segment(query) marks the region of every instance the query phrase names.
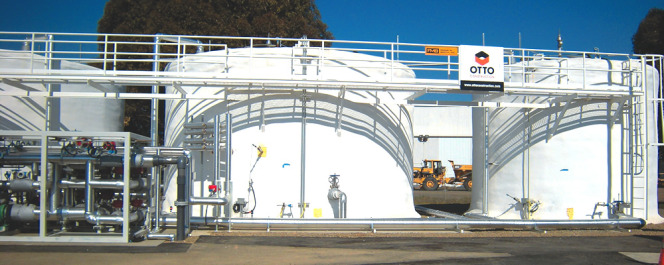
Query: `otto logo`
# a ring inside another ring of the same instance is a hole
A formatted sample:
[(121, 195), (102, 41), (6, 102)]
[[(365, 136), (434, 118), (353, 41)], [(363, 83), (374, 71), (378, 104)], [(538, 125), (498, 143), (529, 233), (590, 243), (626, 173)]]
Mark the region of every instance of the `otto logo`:
[(475, 60), (478, 64), (483, 65), (489, 63), (489, 54), (483, 51), (478, 52), (480, 53), (475, 54)]
[(487, 75), (493, 75), (495, 71), (493, 67), (489, 67), (483, 66), (490, 62), (489, 61), (489, 54), (483, 51), (481, 51), (475, 54), (475, 62), (476, 62), (481, 66), (471, 66), (469, 71), (473, 74)]

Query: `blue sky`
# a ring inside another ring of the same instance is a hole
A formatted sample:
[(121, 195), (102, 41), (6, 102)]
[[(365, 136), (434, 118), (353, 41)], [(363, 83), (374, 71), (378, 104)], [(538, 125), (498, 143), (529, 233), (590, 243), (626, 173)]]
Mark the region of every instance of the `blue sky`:
[[(563, 37), (565, 50), (592, 51), (595, 46), (603, 52), (632, 53), (631, 37), (636, 31), (639, 23), (645, 16), (650, 8), (656, 7), (664, 9), (664, 1), (656, 0), (618, 1), (614, 0), (598, 1), (563, 0), (553, 1), (519, 1), (405, 0), (316, 0), (317, 5), (321, 12), (323, 20), (338, 40), (395, 41), (398, 34), (400, 42), (457, 45), (481, 45), (484, 32), (486, 45), (508, 47), (519, 47), (519, 33), (521, 33), (521, 47), (537, 49), (556, 49), (556, 37), (559, 30)], [(101, 18), (105, 1), (99, 0), (82, 1), (64, 0), (25, 0), (21, 1), (5, 1), (0, 10), (0, 31), (74, 32), (87, 33), (96, 33), (97, 21)]]

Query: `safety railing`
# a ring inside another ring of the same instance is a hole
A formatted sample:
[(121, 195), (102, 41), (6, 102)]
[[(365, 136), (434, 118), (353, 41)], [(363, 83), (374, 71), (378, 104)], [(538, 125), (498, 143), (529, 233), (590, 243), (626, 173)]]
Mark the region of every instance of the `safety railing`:
[[(394, 76), (396, 71), (412, 71), (417, 77), (407, 82), (433, 84), (458, 84), (459, 61), (457, 56), (426, 55), (425, 47), (442, 45), (406, 43), (253, 37), (184, 36), (170, 35), (38, 33), (24, 32), (0, 32), (0, 49), (4, 50), (0, 61), (29, 60), (31, 65), (25, 69), (0, 68), (0, 73), (6, 74), (51, 75), (142, 76), (162, 78), (188, 77), (205, 78), (220, 78), (219, 73), (203, 72), (187, 69), (188, 58), (196, 58), (195, 63), (227, 64), (230, 57), (245, 59), (250, 63), (254, 60), (287, 60), (291, 62), (291, 76), (285, 76), (278, 79), (298, 79), (298, 75), (302, 75), (302, 67), (308, 67), (308, 80), (328, 81), (327, 69), (358, 64), (364, 68), (383, 71), (385, 76), (380, 82), (406, 82)], [(626, 54), (505, 48), (506, 88), (540, 88), (583, 90), (588, 87), (587, 76), (593, 74), (619, 75), (623, 79), (616, 83), (616, 91), (630, 90), (640, 92), (639, 85), (644, 77), (646, 60), (661, 60), (661, 57), (648, 57)], [(627, 62), (623, 67), (608, 70), (590, 61), (616, 59)], [(95, 67), (76, 69), (57, 69), (53, 61), (69, 61)], [(533, 76), (543, 73), (557, 80), (556, 86), (538, 84)], [(292, 50), (286, 53), (268, 54), (259, 52), (262, 47), (281, 47)], [(374, 56), (349, 57), (335, 52), (349, 52)], [(582, 73), (582, 80), (569, 80), (570, 73)], [(568, 63), (571, 58), (582, 58), (581, 65)], [(242, 53), (229, 52), (231, 47), (246, 48)], [(222, 77), (233, 77), (232, 72), (225, 68)], [(531, 62), (546, 60), (556, 64), (535, 64)], [(169, 64), (176, 67), (164, 71)], [(206, 51), (204, 55), (195, 55)]]

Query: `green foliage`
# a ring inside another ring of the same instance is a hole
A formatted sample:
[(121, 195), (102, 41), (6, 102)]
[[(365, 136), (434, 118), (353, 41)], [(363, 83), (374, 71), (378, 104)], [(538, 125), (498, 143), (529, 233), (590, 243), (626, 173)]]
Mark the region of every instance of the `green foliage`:
[[(98, 23), (97, 33), (134, 34), (157, 34), (180, 35), (265, 37), (300, 38), (305, 35), (310, 39), (333, 39), (313, 0), (111, 0), (106, 3), (103, 16)], [(113, 66), (109, 63), (106, 67), (121, 70), (152, 70), (151, 56), (154, 39), (149, 37), (123, 37), (111, 36), (107, 41), (119, 41), (142, 42), (146, 45), (128, 45), (119, 44), (110, 46), (100, 45), (98, 50), (111, 52), (115, 49), (124, 53), (106, 59), (142, 59), (146, 62), (119, 63)], [(127, 100), (125, 106), (125, 130), (148, 136), (150, 131), (150, 102), (143, 100)], [(243, 47), (248, 45), (248, 41), (234, 40), (222, 40), (230, 47)], [(149, 93), (150, 87), (129, 87), (126, 91)], [(160, 48), (162, 52), (173, 52), (178, 47), (165, 45)], [(223, 41), (218, 39), (198, 39), (204, 43), (217, 44)], [(163, 107), (160, 107), (160, 116), (163, 117)], [(281, 44), (287, 46), (295, 44), (285, 42)], [(163, 122), (158, 130), (163, 133)], [(166, 65), (160, 65), (161, 70)], [(312, 42), (312, 47), (317, 44)]]
[(327, 25), (321, 21), (321, 16), (313, 0), (111, 0), (106, 5), (103, 16), (98, 23), (98, 33), (170, 34), (177, 35), (243, 36), (257, 36), (261, 37), (274, 36), (288, 38), (299, 38), (306, 34), (309, 38), (322, 39), (333, 39), (332, 35), (327, 29)]
[(632, 39), (633, 47), (634, 52), (640, 54), (664, 54), (664, 10), (656, 8), (652, 8), (641, 22), (636, 33), (634, 35)]

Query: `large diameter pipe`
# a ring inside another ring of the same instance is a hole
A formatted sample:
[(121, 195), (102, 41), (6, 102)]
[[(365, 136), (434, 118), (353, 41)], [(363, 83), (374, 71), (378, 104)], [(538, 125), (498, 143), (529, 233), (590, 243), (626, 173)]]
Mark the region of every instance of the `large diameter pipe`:
[[(13, 204), (9, 212), (9, 219), (16, 222), (31, 222), (38, 221), (40, 217), (41, 209), (36, 208), (36, 206), (31, 204), (30, 205), (24, 204)], [(74, 221), (78, 221), (85, 220), (85, 210), (81, 208), (63, 208), (50, 211), (52, 210), (47, 210), (47, 220), (52, 221), (63, 220), (65, 219)]]
[[(92, 213), (86, 213), (84, 209), (72, 208), (63, 208), (57, 210), (54, 212), (48, 212), (48, 220), (53, 221), (66, 219), (80, 221), (85, 220), (92, 224), (123, 224), (123, 216), (107, 215), (99, 215)], [(17, 222), (33, 222), (39, 220), (41, 209), (37, 209), (35, 205), (28, 205), (18, 204), (16, 205), (12, 205), (9, 215), (9, 220)], [(129, 214), (129, 222), (135, 222), (143, 218), (143, 214), (141, 211), (134, 211)]]
[(133, 166), (138, 167), (147, 168), (155, 166), (171, 164), (178, 164), (178, 157), (170, 157), (151, 155), (146, 155), (138, 154), (134, 156), (132, 163)]
[(186, 198), (186, 163), (187, 165), (186, 157), (183, 156), (178, 158), (177, 165), (178, 170), (177, 179), (177, 199), (176, 203), (177, 211), (177, 221), (176, 238), (179, 242), (185, 239), (185, 219), (188, 212), (188, 202)]
[[(514, 229), (533, 229), (546, 230), (569, 229), (639, 229), (645, 226), (645, 221), (639, 218), (623, 219), (581, 220), (460, 220), (438, 219), (431, 218), (427, 219), (416, 218), (412, 219), (225, 219), (218, 219), (207, 217), (191, 217), (191, 223), (201, 225), (229, 225), (235, 229), (253, 229), (268, 230), (272, 229), (295, 230), (331, 230), (354, 231), (389, 230), (399, 231), (414, 230), (453, 230), (509, 228)], [(173, 225), (177, 221), (171, 217), (164, 217), (161, 222), (167, 225)]]
[(61, 195), (62, 193), (60, 189), (58, 189), (58, 183), (61, 178), (62, 170), (62, 165), (56, 164), (51, 164), (53, 165), (53, 169), (51, 183), (51, 189), (49, 194), (50, 200), (49, 208), (49, 212), (55, 212), (60, 205)]
[[(61, 163), (73, 163), (77, 162), (80, 163), (84, 161), (93, 161), (98, 162), (101, 167), (117, 167), (122, 166), (124, 162), (122, 156), (103, 156), (98, 158), (87, 156), (72, 156), (50, 155), (46, 157), (51, 161), (57, 161)], [(136, 167), (147, 168), (160, 165), (175, 164), (177, 163), (177, 157), (167, 156), (162, 156), (142, 154), (132, 155), (130, 163), (132, 167)], [(3, 162), (7, 163), (28, 165), (41, 161), (41, 155), (8, 155), (3, 158)]]
[(27, 192), (35, 190), (38, 190), (40, 187), (40, 182), (29, 179), (13, 179), (9, 181), (3, 181), (1, 185), (4, 188), (6, 188), (13, 191), (14, 192)]

